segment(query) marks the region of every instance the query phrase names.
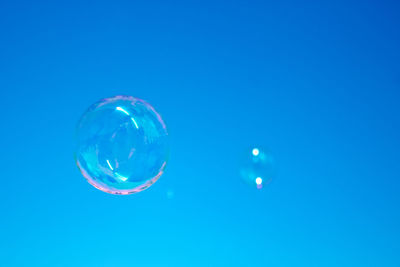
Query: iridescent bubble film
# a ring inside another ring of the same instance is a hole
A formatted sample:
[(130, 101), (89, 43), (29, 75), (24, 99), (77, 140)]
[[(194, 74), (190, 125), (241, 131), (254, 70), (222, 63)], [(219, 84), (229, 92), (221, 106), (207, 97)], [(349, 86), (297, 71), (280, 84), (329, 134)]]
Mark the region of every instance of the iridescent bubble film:
[(130, 96), (116, 96), (101, 100), (94, 104), (84, 113), (77, 126), (76, 145), (76, 150), (75, 154), (76, 162), (81, 172), (88, 182), (98, 189), (111, 194), (129, 194), (139, 192), (151, 186), (162, 174), (167, 162), (169, 150), (168, 145), (168, 136), (165, 124), (160, 116), (151, 105), (144, 101)]
[(246, 152), (246, 156), (244, 160), (243, 165), (240, 172), (242, 180), (247, 184), (255, 188), (260, 189), (262, 188), (271, 182), (274, 176), (275, 172), (275, 165), (274, 160), (271, 154), (267, 151), (258, 147), (254, 147)]

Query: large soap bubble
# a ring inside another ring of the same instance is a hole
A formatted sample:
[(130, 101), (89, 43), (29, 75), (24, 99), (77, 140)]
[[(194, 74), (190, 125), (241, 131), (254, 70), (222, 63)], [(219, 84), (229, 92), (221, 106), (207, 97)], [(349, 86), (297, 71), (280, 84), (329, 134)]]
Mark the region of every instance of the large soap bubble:
[(160, 116), (151, 105), (144, 101), (130, 96), (117, 96), (97, 101), (84, 113), (77, 126), (76, 149), (75, 160), (81, 172), (88, 182), (98, 189), (111, 194), (130, 194), (142, 191), (150, 186), (161, 176), (166, 165), (169, 152), (166, 126)]

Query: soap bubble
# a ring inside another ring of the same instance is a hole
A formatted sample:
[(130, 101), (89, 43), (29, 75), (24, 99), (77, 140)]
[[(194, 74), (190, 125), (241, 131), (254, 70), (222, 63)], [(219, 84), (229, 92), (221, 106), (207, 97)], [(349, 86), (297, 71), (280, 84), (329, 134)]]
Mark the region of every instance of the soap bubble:
[(166, 195), (168, 200), (169, 199), (173, 199), (175, 194), (173, 190), (167, 190)]
[(162, 174), (167, 162), (169, 152), (166, 126), (160, 116), (151, 105), (144, 101), (130, 96), (117, 96), (101, 100), (95, 103), (84, 113), (77, 126), (76, 150), (75, 155), (76, 162), (81, 172), (88, 182), (98, 189), (111, 194), (129, 194), (139, 192), (151, 186)]
[(240, 172), (242, 180), (249, 185), (258, 189), (260, 189), (271, 182), (274, 176), (275, 171), (275, 167), (274, 160), (271, 154), (267, 151), (258, 147), (254, 147), (247, 152), (243, 165)]

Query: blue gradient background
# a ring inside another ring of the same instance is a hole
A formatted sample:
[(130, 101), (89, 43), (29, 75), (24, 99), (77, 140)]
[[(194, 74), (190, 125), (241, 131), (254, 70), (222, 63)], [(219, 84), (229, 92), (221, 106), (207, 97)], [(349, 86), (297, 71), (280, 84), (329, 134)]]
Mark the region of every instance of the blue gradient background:
[[(399, 5), (394, 1), (243, 1), (119, 1), (32, 1), (28, 2), (1, 0), (0, 5), (0, 77), (1, 107), (0, 161), (1, 175), (0, 266), (290, 266), (400, 266), (400, 186), (399, 141), (400, 30)], [(117, 94), (127, 94), (147, 100), (161, 113), (169, 129), (172, 149), (166, 172), (153, 187), (136, 195), (116, 196), (103, 193), (90, 186), (80, 174), (73, 160), (73, 136), (77, 121), (86, 108), (99, 99)], [(246, 149), (255, 145), (267, 146), (277, 159), (278, 175), (274, 182), (260, 192), (240, 182), (239, 169)], [(166, 197), (168, 189), (174, 192), (172, 200)]]

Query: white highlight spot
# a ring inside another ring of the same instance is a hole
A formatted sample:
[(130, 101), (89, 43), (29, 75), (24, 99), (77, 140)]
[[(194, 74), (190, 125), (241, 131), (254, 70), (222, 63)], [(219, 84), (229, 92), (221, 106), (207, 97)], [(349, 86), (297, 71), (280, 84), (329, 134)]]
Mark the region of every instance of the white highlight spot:
[(139, 128), (138, 125), (135, 120), (130, 114), (130, 113), (121, 107), (116, 107), (116, 110), (120, 111), (124, 113), (129, 116), (137, 129)]
[(122, 111), (124, 113), (129, 116), (131, 115), (124, 109), (120, 107), (116, 107), (116, 110)]
[(132, 116), (131, 119), (137, 129), (138, 129), (138, 126), (136, 122)]
[(125, 182), (128, 178), (121, 175), (116, 172), (115, 171), (115, 175), (116, 175), (119, 180), (120, 178), (120, 180)]
[(114, 170), (110, 163), (108, 159), (106, 161), (108, 165), (111, 170)]
[(261, 177), (257, 177), (255, 181), (257, 185), (261, 185), (262, 183), (262, 178)]
[(255, 156), (258, 156), (259, 154), (259, 149), (255, 148), (252, 150), (252, 154)]

